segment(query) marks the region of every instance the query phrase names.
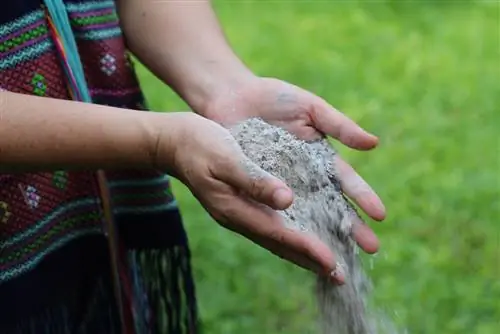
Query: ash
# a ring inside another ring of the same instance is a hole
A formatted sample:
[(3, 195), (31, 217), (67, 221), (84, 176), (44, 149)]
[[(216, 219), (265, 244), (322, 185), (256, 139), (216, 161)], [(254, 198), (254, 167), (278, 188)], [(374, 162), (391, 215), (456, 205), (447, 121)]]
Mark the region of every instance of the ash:
[[(368, 312), (367, 301), (371, 288), (371, 284), (362, 267), (355, 242), (351, 239), (352, 219), (357, 214), (354, 208), (344, 196), (341, 190), (335, 164), (336, 153), (326, 140), (307, 142), (300, 140), (282, 128), (271, 125), (258, 118), (252, 118), (233, 127), (229, 130), (248, 158), (267, 172), (283, 180), (294, 192), (294, 202), (290, 208), (280, 212), (288, 228), (314, 233), (332, 250), (345, 271), (346, 283), (342, 286), (336, 286), (324, 277), (318, 277), (316, 293), (320, 314), (321, 329), (324, 334), (373, 334), (380, 333), (380, 321), (375, 321), (375, 316)], [(395, 330), (389, 328), (389, 324), (384, 320), (385, 333), (395, 334)]]

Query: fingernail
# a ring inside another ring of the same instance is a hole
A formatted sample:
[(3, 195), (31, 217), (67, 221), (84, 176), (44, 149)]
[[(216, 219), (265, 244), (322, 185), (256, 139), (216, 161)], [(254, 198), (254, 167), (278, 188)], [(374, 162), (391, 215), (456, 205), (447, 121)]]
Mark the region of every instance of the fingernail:
[(343, 266), (338, 262), (337, 262), (335, 267), (330, 274), (331, 278), (339, 285), (341, 285), (345, 283), (345, 272)]
[(379, 136), (378, 136), (374, 134), (369, 132), (368, 134), (371, 136), (373, 141), (376, 141), (377, 144), (379, 144), (380, 140)]
[(281, 189), (276, 190), (273, 195), (273, 200), (276, 206), (280, 208), (284, 209), (290, 205), (291, 200), (290, 191), (286, 189), (281, 188)]

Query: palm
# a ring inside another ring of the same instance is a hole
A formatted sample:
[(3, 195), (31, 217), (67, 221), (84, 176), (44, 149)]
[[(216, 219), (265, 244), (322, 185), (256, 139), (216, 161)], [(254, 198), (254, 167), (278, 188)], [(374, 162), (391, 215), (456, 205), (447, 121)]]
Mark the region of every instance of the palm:
[(307, 97), (308, 93), (297, 87), (283, 81), (271, 78), (260, 78), (249, 84), (245, 85), (234, 91), (230, 95), (220, 99), (210, 108), (218, 112), (208, 114), (217, 114), (214, 118), (224, 124), (229, 125), (246, 119), (250, 117), (259, 117), (272, 124), (279, 125), (285, 128), (289, 131), (306, 140), (314, 139), (318, 137), (319, 133), (312, 124), (311, 115), (313, 106)]
[[(234, 90), (231, 94), (221, 97), (212, 104), (205, 113), (210, 118), (227, 126), (252, 117), (259, 117), (272, 124), (280, 126), (295, 134), (300, 138), (306, 140), (318, 139), (323, 135), (329, 135), (352, 148), (360, 150), (368, 150), (373, 148), (377, 145), (378, 139), (365, 131), (343, 114), (336, 110), (325, 101), (313, 94), (298, 87), (277, 79), (267, 78), (258, 78)], [(385, 217), (385, 209), (379, 198), (368, 185), (352, 168), (349, 164), (338, 158), (337, 164), (343, 189), (346, 194), (357, 203), (359, 207), (374, 219), (382, 221)], [(363, 249), (374, 252), (378, 247), (378, 242), (372, 231), (360, 222), (354, 232), (355, 238)]]

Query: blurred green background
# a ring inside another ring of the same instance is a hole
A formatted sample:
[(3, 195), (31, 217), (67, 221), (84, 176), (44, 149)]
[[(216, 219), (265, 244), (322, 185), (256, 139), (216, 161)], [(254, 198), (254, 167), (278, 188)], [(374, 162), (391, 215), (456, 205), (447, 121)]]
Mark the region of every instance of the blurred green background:
[[(279, 77), (317, 93), (381, 138), (381, 146), (372, 153), (358, 153), (341, 148), (342, 153), (373, 186), (384, 200), (389, 213), (386, 222), (373, 225), (382, 242), (381, 252), (372, 260), (367, 259), (367, 268), (375, 283), (374, 302), (411, 333), (434, 334), (491, 334), (500, 332), (500, 82), (500, 10), (498, 1), (297, 1), (260, 1), (215, 1), (215, 6), (229, 39), (237, 52), (252, 69), (262, 75)], [(201, 313), (207, 334), (297, 334), (314, 333), (313, 279), (309, 274), (282, 262), (245, 240), (215, 225), (183, 186), (176, 182), (175, 189), (190, 233)], [(154, 110), (180, 110), (186, 107), (171, 91), (140, 67), (141, 80)]]

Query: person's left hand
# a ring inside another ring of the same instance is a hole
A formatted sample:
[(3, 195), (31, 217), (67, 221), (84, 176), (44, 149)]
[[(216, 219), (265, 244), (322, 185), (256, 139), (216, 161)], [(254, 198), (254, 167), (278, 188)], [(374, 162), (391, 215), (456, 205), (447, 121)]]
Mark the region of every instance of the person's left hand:
[[(362, 129), (353, 121), (319, 97), (294, 85), (273, 78), (254, 78), (244, 84), (236, 86), (232, 91), (220, 95), (205, 107), (201, 114), (226, 126), (230, 126), (236, 123), (252, 117), (259, 117), (271, 124), (283, 127), (303, 140), (313, 140), (318, 139), (325, 135), (329, 135), (349, 147), (358, 150), (371, 150), (378, 144), (378, 138)], [(336, 163), (339, 173), (340, 180), (344, 193), (356, 203), (368, 216), (378, 221), (385, 219), (385, 209), (380, 199), (367, 183), (360, 177), (348, 163), (338, 157)], [(377, 252), (379, 245), (378, 239), (369, 227), (360, 220), (353, 227), (353, 237), (362, 249), (369, 253)]]

